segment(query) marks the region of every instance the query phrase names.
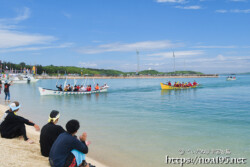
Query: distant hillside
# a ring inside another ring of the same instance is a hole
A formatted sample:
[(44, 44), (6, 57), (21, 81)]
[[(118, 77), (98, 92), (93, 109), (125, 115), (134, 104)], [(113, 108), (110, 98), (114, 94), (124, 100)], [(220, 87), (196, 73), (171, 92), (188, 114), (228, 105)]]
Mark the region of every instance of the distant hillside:
[(168, 72), (167, 74), (173, 75), (177, 74), (175, 75), (180, 74), (178, 75), (182, 74), (181, 75), (185, 74), (183, 75), (188, 74), (204, 75), (202, 74), (204, 73), (193, 71), (177, 71), (175, 72)]
[[(87, 75), (106, 76), (119, 76), (136, 75), (136, 72), (124, 72), (116, 70), (108, 69), (102, 69), (84, 68), (72, 66), (58, 66), (50, 65), (48, 66), (36, 65), (37, 73), (38, 75), (45, 73), (51, 75), (55, 75), (62, 74), (60, 75), (68, 74)], [(185, 75), (192, 74), (201, 75), (204, 73), (192, 71), (180, 71), (164, 73), (165, 72), (159, 72), (155, 70), (145, 70), (139, 72), (139, 75)], [(2, 69), (3, 71), (11, 69), (13, 69), (13, 71), (20, 71), (24, 69), (32, 69), (32, 65), (27, 65), (23, 62), (19, 64), (16, 64), (8, 62), (3, 62), (2, 65)]]

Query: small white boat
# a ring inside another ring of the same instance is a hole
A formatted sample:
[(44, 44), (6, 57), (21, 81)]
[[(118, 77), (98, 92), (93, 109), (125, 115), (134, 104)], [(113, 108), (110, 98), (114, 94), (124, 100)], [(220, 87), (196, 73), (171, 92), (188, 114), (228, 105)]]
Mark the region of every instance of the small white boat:
[(231, 81), (236, 80), (236, 78), (227, 78), (227, 81)]
[(40, 80), (33, 77), (34, 76), (25, 75), (24, 77), (23, 75), (23, 80), (25, 80), (27, 84), (28, 83), (31, 82), (29, 83), (34, 83)]
[(63, 91), (48, 89), (39, 87), (38, 90), (39, 88), (40, 95), (78, 95), (89, 94), (100, 93), (107, 92), (109, 87), (110, 86), (104, 86), (103, 88), (102, 86), (100, 90), (84, 91)]

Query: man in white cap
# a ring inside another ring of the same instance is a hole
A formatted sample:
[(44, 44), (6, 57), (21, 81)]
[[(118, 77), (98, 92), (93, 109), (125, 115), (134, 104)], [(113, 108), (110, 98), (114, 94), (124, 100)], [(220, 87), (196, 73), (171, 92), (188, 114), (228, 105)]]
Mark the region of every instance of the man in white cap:
[(42, 127), (40, 137), (40, 144), (41, 154), (46, 157), (49, 157), (49, 154), (52, 146), (54, 142), (60, 134), (65, 132), (65, 131), (60, 125), (56, 125), (58, 122), (60, 115), (58, 111), (54, 110), (52, 110), (49, 116), (48, 123)]
[(10, 139), (21, 136), (25, 139), (24, 140), (31, 144), (34, 143), (34, 142), (27, 137), (26, 132), (25, 124), (27, 125), (34, 126), (34, 128), (38, 131), (40, 130), (39, 126), (30, 121), (29, 120), (17, 115), (16, 113), (17, 113), (21, 105), (20, 106), (19, 102), (15, 101), (9, 105), (10, 107), (10, 109), (6, 111), (0, 123), (0, 132), (2, 137)]

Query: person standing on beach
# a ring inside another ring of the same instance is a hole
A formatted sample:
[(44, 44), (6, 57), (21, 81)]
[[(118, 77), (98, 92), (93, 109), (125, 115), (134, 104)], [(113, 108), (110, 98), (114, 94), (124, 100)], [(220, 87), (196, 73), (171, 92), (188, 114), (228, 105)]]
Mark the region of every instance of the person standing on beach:
[(10, 109), (5, 112), (1, 121), (0, 122), (0, 131), (2, 138), (12, 139), (13, 138), (21, 136), (25, 139), (24, 140), (31, 144), (35, 143), (30, 139), (27, 137), (25, 125), (35, 126), (33, 127), (38, 131), (40, 130), (39, 126), (30, 121), (29, 120), (17, 115), (16, 113), (17, 113), (21, 105), (20, 106), (19, 102), (15, 101), (9, 105), (10, 107)]
[(91, 142), (86, 142), (87, 137), (87, 133), (83, 133), (78, 140), (76, 136), (75, 136), (80, 126), (79, 122), (76, 120), (71, 120), (67, 122), (66, 126), (67, 132), (60, 134), (54, 143), (50, 151), (49, 158), (49, 160), (51, 167), (69, 167), (82, 166), (89, 167), (89, 164), (86, 164), (85, 160), (85, 156), (88, 152), (88, 146)]
[(49, 155), (51, 148), (53, 144), (57, 138), (61, 133), (65, 132), (65, 131), (61, 126), (57, 125), (60, 115), (58, 111), (55, 110), (51, 111), (48, 122), (46, 125), (45, 124), (41, 130), (40, 138), (40, 142), (41, 154), (46, 157), (49, 157)]
[(0, 78), (0, 93), (1, 95), (2, 87), (2, 80)]
[(12, 84), (12, 80), (11, 82), (7, 81), (6, 81), (4, 85), (5, 101), (6, 101), (8, 97), (8, 101), (10, 101), (10, 93), (9, 88)]

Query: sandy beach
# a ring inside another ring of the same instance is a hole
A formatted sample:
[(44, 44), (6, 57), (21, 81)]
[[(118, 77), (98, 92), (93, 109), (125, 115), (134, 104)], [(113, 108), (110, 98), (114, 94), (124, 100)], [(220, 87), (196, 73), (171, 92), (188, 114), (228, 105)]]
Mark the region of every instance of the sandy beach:
[[(40, 152), (40, 148), (39, 141), (40, 132), (36, 132), (34, 128), (30, 126), (26, 126), (27, 130), (27, 134), (29, 138), (30, 138), (35, 142), (34, 144), (30, 144), (26, 142), (22, 139), (17, 138), (13, 139), (5, 139), (0, 137), (0, 166), (3, 167), (25, 167), (30, 166), (30, 167), (34, 166), (49, 167), (48, 158), (41, 156)], [(108, 167), (88, 157), (87, 158), (87, 162), (91, 163), (97, 167)], [(5, 105), (0, 104), (0, 118), (9, 107)]]

